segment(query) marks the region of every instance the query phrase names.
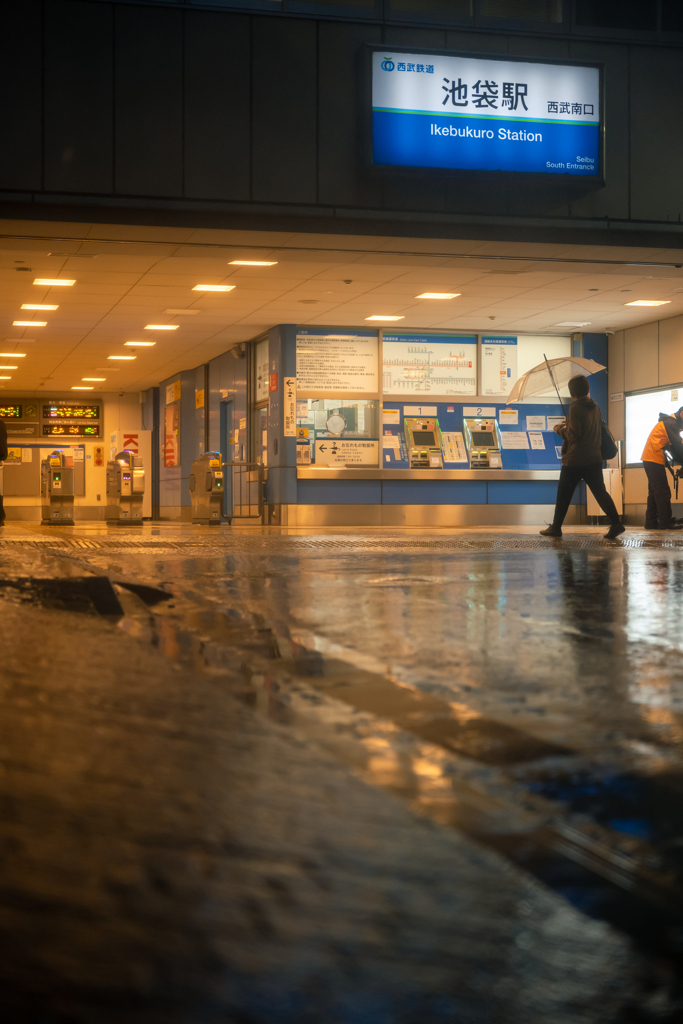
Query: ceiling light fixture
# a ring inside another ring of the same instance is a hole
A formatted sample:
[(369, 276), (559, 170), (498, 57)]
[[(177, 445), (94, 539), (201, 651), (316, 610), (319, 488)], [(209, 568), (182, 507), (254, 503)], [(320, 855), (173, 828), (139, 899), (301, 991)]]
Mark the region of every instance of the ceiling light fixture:
[(591, 322), (574, 322), (567, 321), (561, 322), (552, 326), (559, 327), (572, 327), (572, 328), (585, 326), (590, 325)]
[(174, 330), (178, 329), (179, 325), (167, 325), (151, 324), (147, 324), (144, 329), (149, 330)]
[(191, 289), (195, 291), (214, 292), (228, 292), (237, 286), (223, 285), (199, 284), (195, 286)]
[(17, 320), (13, 322), (13, 326), (28, 327), (38, 327), (47, 326), (47, 322), (33, 321), (21, 321)]
[(399, 320), (404, 319), (404, 316), (382, 315), (373, 315), (365, 318), (368, 321), (395, 321)]
[(107, 359), (113, 360), (128, 361), (133, 360), (137, 357), (133, 356), (111, 356)]
[(415, 297), (419, 299), (439, 299), (446, 300), (461, 296), (461, 293), (451, 293), (429, 292), (425, 292)]
[(91, 386), (72, 386), (71, 390), (92, 390), (95, 389)]
[(106, 378), (98, 377), (85, 377), (87, 378), (82, 378), (82, 380), (87, 381), (94, 381), (101, 382), (106, 380)]
[(48, 279), (38, 278), (33, 281), (33, 285), (47, 286), (45, 287), (62, 286), (72, 286), (76, 283), (76, 279)]
[(670, 304), (671, 300), (635, 300), (624, 304), (630, 306), (652, 307), (659, 306), (666, 304)]
[(23, 358), (27, 355), (24, 353), (18, 353), (0, 352), (0, 358)]
[(134, 347), (149, 347), (153, 346), (157, 343), (153, 341), (129, 341), (125, 343), (124, 342), (125, 346)]
[(0, 365), (0, 369), (5, 370), (14, 370), (18, 369), (18, 366), (14, 365)]
[(0, 376), (0, 380), (11, 380), (11, 377), (9, 376)]
[(230, 265), (247, 266), (270, 266), (277, 265), (277, 261), (263, 261), (241, 260), (234, 260), (230, 261)]
[(33, 310), (50, 311), (56, 310), (60, 307), (58, 305), (38, 304), (22, 304), (21, 309)]

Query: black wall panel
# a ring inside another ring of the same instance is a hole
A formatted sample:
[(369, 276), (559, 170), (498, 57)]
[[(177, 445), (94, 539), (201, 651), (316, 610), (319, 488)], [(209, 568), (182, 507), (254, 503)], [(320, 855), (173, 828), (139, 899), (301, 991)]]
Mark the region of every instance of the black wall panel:
[(194, 198), (247, 200), (250, 192), (250, 21), (249, 16), (208, 12), (185, 12), (185, 137), (184, 141), (185, 171), (184, 195)]
[(78, 0), (52, 0), (45, 4), (45, 30), (44, 111), (45, 124), (44, 187), (49, 191), (108, 193), (113, 192), (113, 9), (110, 5), (89, 3)]
[(0, 7), (0, 133), (0, 189), (36, 190), (41, 188), (42, 119), (41, 94), (42, 54), (40, 44), (42, 24), (41, 5), (40, 0), (24, 0), (19, 4), (3, 3)]
[(680, 99), (683, 94), (683, 62), (679, 51), (640, 47), (632, 49), (630, 64), (630, 99), (631, 217), (644, 220), (679, 221), (683, 218), (683, 133), (681, 129)]
[(252, 198), (257, 201), (306, 204), (315, 203), (317, 190), (317, 133), (316, 128), (317, 26), (315, 21), (258, 17), (253, 18), (252, 68), (253, 93), (252, 150)]
[(180, 197), (183, 193), (183, 59), (183, 13), (178, 10), (142, 6), (138, 7), (115, 4), (115, 191), (120, 194), (168, 197)]
[(320, 23), (319, 30), (319, 201), (324, 204), (362, 206), (381, 206), (381, 185), (363, 173), (361, 161), (360, 107), (358, 57), (365, 43), (381, 43), (380, 27), (331, 22)]

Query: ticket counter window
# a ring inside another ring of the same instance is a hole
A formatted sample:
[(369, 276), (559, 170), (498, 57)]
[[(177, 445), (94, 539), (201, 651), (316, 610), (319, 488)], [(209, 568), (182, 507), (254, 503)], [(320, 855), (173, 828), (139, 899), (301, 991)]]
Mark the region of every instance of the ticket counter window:
[(297, 401), (297, 463), (301, 465), (337, 465), (376, 464), (379, 444), (379, 401), (372, 399), (347, 399), (321, 398)]

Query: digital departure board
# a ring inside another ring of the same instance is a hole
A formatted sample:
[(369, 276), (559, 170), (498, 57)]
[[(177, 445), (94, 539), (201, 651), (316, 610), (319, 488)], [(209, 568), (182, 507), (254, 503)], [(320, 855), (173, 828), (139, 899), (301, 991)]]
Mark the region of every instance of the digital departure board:
[(80, 424), (43, 424), (43, 436), (64, 436), (93, 437), (99, 437), (99, 424)]
[(0, 406), (0, 418), (7, 419), (11, 418), (14, 419), (20, 419), (22, 416), (22, 405), (8, 405), (6, 406)]
[(43, 408), (43, 419), (99, 419), (100, 413), (100, 408), (96, 405), (45, 405)]

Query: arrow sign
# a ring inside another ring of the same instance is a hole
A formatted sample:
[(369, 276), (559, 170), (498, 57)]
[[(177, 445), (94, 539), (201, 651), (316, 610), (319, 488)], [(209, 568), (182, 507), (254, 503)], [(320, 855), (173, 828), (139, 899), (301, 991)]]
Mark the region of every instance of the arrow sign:
[(323, 452), (327, 450), (327, 447), (324, 445), (320, 445), (319, 448), (320, 451)]
[(296, 437), (296, 378), (284, 378), (283, 414), (284, 437)]

